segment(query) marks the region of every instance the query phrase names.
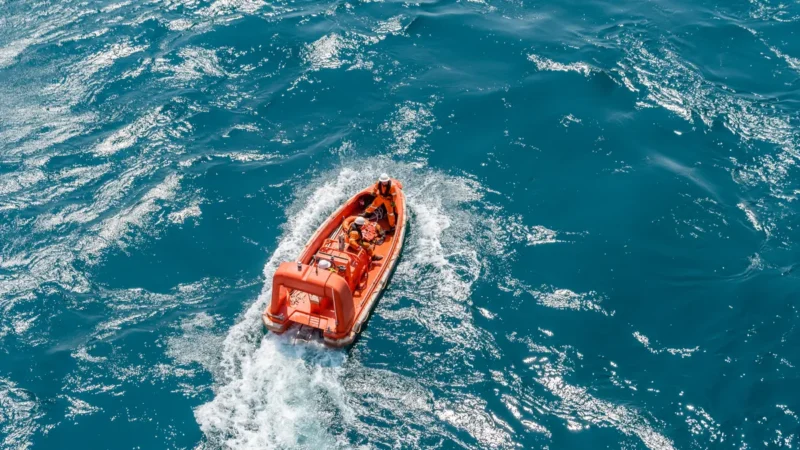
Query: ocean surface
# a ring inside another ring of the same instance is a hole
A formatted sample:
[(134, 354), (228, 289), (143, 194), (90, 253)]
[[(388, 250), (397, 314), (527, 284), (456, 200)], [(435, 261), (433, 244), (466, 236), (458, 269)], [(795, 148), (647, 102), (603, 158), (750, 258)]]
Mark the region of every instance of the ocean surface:
[[(0, 449), (550, 449), (800, 449), (800, 47), (799, 0), (473, 0), (469, 1), (325, 0), (0, 0)], [(348, 350), (333, 350), (266, 333), (259, 319), (270, 294), (270, 279), (279, 262), (292, 260), (330, 212), (385, 171), (404, 182), (410, 210), (409, 233), (397, 271), (358, 342)]]

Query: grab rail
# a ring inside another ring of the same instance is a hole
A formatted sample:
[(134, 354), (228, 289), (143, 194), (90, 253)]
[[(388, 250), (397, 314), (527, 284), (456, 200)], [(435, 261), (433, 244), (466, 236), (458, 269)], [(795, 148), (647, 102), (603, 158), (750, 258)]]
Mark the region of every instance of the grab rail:
[[(350, 259), (342, 256), (334, 255), (320, 251), (318, 251), (317, 254), (327, 256), (331, 258), (335, 258), (350, 262)], [(316, 255), (315, 255), (311, 258), (317, 260)]]

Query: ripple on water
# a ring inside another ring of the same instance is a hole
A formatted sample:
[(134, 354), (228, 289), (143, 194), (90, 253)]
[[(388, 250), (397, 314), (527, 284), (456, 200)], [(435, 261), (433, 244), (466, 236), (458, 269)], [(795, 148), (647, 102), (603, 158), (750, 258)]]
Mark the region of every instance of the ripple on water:
[[(763, 213), (784, 221), (795, 214), (784, 201), (792, 202), (796, 197), (797, 186), (792, 177), (800, 157), (800, 135), (792, 124), (792, 117), (780, 109), (771, 107), (768, 103), (757, 102), (728, 87), (706, 80), (698, 69), (684, 60), (665, 39), (657, 40), (655, 45), (646, 43), (632, 33), (623, 32), (617, 41), (624, 54), (615, 67), (601, 69), (582, 62), (562, 64), (534, 54), (528, 56), (540, 71), (577, 72), (587, 76), (593, 73), (603, 73), (640, 97), (638, 105), (661, 107), (692, 123), (699, 119), (708, 129), (718, 122), (739, 138), (744, 151), (743, 155), (727, 156), (730, 164), (728, 169), (737, 183), (749, 188), (765, 187), (767, 191), (753, 190), (769, 204), (762, 204)], [(770, 145), (772, 150), (751, 152), (757, 143)], [(789, 66), (793, 67), (794, 60), (784, 58)], [(755, 213), (751, 211), (747, 216), (751, 223)]]
[(571, 361), (581, 358), (581, 354), (568, 346), (562, 349), (544, 346), (536, 343), (530, 338), (512, 334), (508, 336), (509, 341), (526, 344), (532, 355), (524, 359), (525, 367), (535, 374), (535, 381), (559, 401), (551, 401), (537, 393), (533, 387), (523, 383), (520, 375), (510, 374), (512, 390), (515, 394), (517, 404), (523, 405), (529, 416), (535, 419), (537, 415), (544, 413), (557, 417), (565, 421), (568, 429), (578, 431), (594, 426), (614, 428), (626, 435), (636, 437), (650, 450), (672, 450), (676, 447), (671, 440), (655, 429), (664, 425), (647, 418), (647, 413), (625, 406), (600, 399), (591, 394), (589, 389), (571, 384), (567, 380), (567, 375), (574, 370), (570, 366)]
[(43, 417), (45, 413), (41, 410), (38, 400), (29, 392), (20, 388), (12, 381), (5, 378), (0, 378), (0, 431), (2, 431), (2, 444), (4, 448), (27, 449), (33, 445), (31, 439), (41, 428), (37, 421)]

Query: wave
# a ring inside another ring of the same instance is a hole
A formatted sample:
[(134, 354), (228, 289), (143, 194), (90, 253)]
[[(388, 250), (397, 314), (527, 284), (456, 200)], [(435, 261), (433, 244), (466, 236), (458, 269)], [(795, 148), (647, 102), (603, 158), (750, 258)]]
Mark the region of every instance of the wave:
[(675, 450), (674, 443), (667, 437), (657, 431), (645, 413), (624, 405), (619, 405), (598, 398), (591, 394), (589, 389), (571, 384), (567, 380), (567, 374), (573, 371), (568, 364), (573, 358), (582, 359), (581, 355), (568, 346), (564, 348), (548, 347), (535, 343), (531, 338), (512, 336), (510, 340), (527, 345), (531, 355), (524, 359), (525, 366), (534, 374), (535, 381), (558, 399), (556, 403), (536, 394), (532, 386), (522, 383), (519, 375), (513, 375), (508, 383), (517, 397), (516, 403), (527, 412), (539, 432), (547, 434), (546, 429), (534, 421), (537, 412), (555, 416), (565, 421), (568, 429), (578, 431), (591, 426), (615, 428), (625, 435), (638, 437), (649, 450)]
[(40, 427), (36, 421), (41, 418), (44, 414), (36, 398), (29, 392), (18, 387), (14, 382), (4, 378), (0, 378), (0, 435), (2, 447), (24, 450), (32, 447), (31, 437), (39, 431)]
[[(760, 200), (755, 202), (771, 220), (786, 220), (794, 214), (786, 203), (797, 198), (797, 190), (791, 178), (800, 157), (800, 135), (793, 123), (795, 118), (766, 101), (757, 101), (730, 88), (706, 79), (699, 70), (680, 56), (665, 39), (657, 40), (658, 46), (649, 45), (631, 33), (622, 33), (616, 41), (623, 54), (614, 67), (600, 68), (581, 62), (563, 64), (535, 55), (527, 57), (542, 71), (572, 71), (588, 76), (593, 73), (604, 74), (639, 97), (637, 105), (641, 107), (661, 107), (691, 123), (699, 121), (709, 129), (720, 124), (740, 139), (743, 152), (726, 156), (733, 179), (748, 190), (765, 187), (768, 192), (754, 191)], [(792, 69), (796, 69), (796, 61), (756, 36), (777, 56), (785, 60)], [(751, 209), (741, 208), (751, 223), (755, 214)], [(759, 144), (766, 144), (771, 150), (758, 149)], [(774, 233), (766, 232), (766, 238), (774, 237)], [(777, 228), (773, 223), (769, 228)], [(767, 229), (757, 225), (757, 229)]]

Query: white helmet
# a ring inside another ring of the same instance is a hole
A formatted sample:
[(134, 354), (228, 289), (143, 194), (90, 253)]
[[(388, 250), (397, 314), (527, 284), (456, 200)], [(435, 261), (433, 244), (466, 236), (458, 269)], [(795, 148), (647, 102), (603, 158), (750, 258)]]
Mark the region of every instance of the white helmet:
[(355, 224), (359, 226), (363, 226), (366, 222), (366, 220), (364, 217), (360, 216), (355, 219)]
[(382, 173), (379, 178), (379, 181), (382, 183), (386, 183), (390, 181), (390, 178), (388, 174), (386, 173)]
[(319, 261), (318, 266), (320, 269), (325, 270), (329, 269), (331, 267), (331, 263), (330, 261), (326, 259), (323, 259)]

